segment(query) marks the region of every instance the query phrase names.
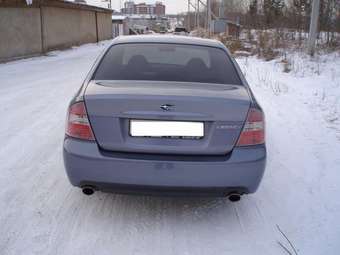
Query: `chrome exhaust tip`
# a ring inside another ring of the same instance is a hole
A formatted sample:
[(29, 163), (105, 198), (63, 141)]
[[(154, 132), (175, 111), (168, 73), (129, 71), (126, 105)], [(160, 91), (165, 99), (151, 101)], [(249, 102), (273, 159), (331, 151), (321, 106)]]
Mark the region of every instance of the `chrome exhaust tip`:
[(237, 202), (241, 200), (241, 195), (238, 193), (231, 193), (227, 196), (228, 198), (231, 202)]
[(83, 186), (82, 189), (83, 194), (87, 195), (88, 196), (93, 195), (95, 191), (93, 187), (89, 186)]

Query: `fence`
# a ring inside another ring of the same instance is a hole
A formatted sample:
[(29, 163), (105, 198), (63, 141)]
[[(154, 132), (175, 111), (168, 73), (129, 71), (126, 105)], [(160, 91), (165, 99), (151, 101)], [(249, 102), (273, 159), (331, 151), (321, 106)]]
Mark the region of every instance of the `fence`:
[(27, 5), (25, 0), (0, 0), (0, 61), (5, 61), (18, 58), (37, 55), (41, 54), (50, 50), (61, 49), (86, 43), (92, 43), (112, 38), (112, 11), (107, 9), (57, 0), (33, 0), (32, 5)]

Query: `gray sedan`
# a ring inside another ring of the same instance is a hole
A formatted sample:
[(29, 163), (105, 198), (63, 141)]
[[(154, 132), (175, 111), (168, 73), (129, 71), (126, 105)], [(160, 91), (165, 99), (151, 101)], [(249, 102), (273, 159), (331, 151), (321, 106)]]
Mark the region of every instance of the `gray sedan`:
[(242, 195), (255, 192), (260, 184), (265, 168), (266, 158), (264, 114), (254, 97), (240, 69), (223, 44), (217, 41), (204, 39), (176, 36), (129, 36), (115, 39), (97, 60), (77, 94), (70, 103), (63, 151), (65, 168), (72, 185), (82, 188), (84, 194), (91, 195), (97, 190), (121, 193), (146, 194), (199, 195), (227, 196), (232, 201), (238, 201)]

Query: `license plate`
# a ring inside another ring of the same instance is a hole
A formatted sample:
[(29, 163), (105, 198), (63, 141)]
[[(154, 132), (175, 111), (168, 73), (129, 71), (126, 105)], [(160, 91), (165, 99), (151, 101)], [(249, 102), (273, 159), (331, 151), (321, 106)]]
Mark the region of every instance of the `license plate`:
[(134, 137), (172, 137), (174, 138), (179, 137), (196, 138), (200, 138), (204, 137), (204, 126), (203, 122), (174, 121), (160, 121), (138, 120), (130, 120), (130, 135)]

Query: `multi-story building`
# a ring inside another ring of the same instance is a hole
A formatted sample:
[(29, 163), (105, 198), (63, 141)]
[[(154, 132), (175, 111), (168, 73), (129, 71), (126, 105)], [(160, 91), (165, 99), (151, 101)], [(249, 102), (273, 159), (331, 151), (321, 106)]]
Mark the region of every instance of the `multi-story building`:
[(126, 1), (124, 4), (124, 8), (122, 10), (123, 13), (126, 14), (134, 14), (135, 12), (135, 5), (133, 1)]
[(132, 1), (126, 1), (124, 4), (124, 8), (120, 11), (124, 14), (131, 15), (135, 14), (140, 15), (149, 15), (164, 16), (166, 7), (165, 6), (162, 2), (157, 2), (154, 4), (146, 4), (145, 2), (136, 4)]
[(165, 14), (165, 5), (161, 2), (156, 2), (154, 9), (154, 11), (155, 15), (160, 16), (164, 16)]
[(140, 3), (135, 5), (135, 13), (133, 14), (147, 14), (151, 15), (152, 13), (152, 5), (151, 5), (144, 3)]

